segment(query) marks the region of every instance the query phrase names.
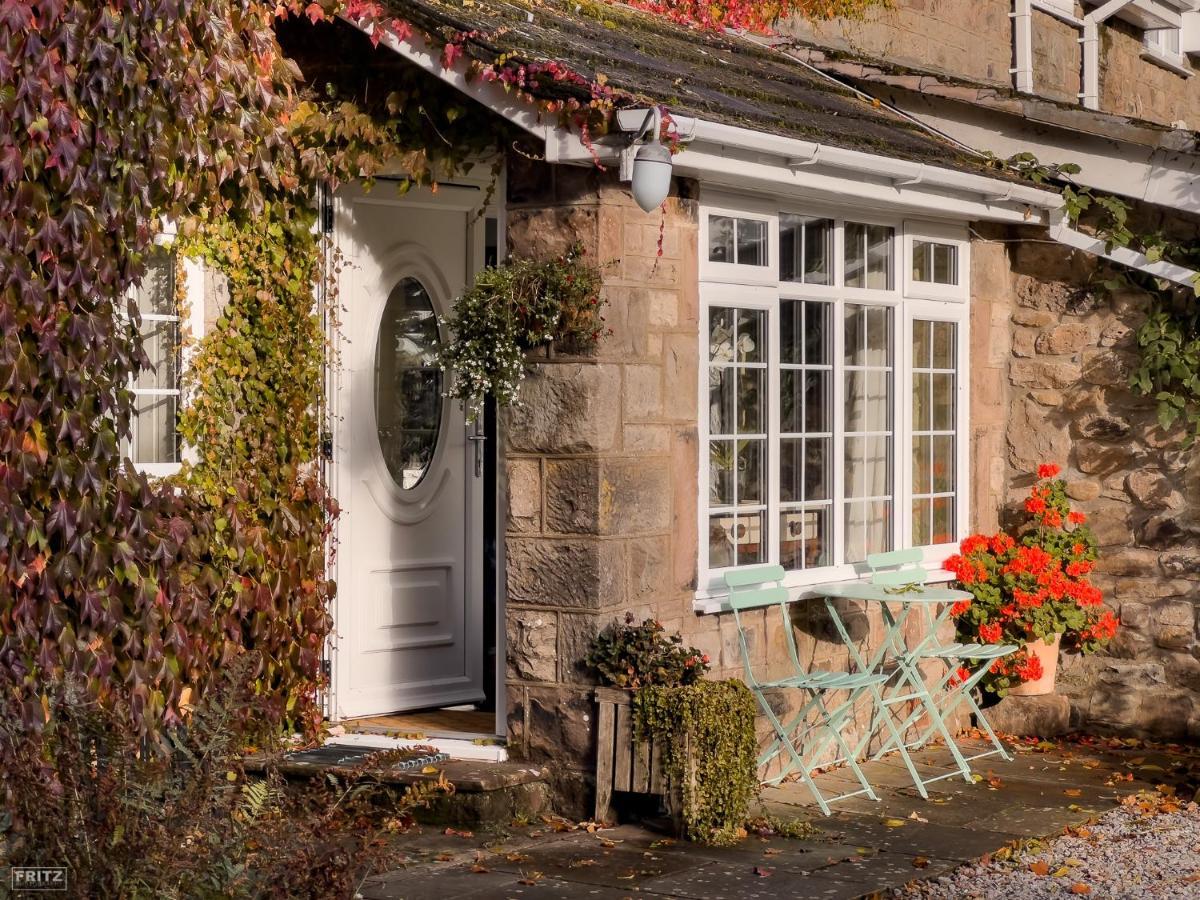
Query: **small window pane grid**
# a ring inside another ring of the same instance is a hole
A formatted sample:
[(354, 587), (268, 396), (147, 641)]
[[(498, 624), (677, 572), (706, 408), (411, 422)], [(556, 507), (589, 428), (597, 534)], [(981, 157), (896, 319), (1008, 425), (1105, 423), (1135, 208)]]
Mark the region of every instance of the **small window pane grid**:
[(832, 304), (824, 301), (783, 300), (780, 304), (779, 321), (780, 362), (779, 445), (780, 485), (779, 560), (785, 569), (794, 570), (831, 565), (833, 488), (832, 475), (833, 422), (833, 394)]
[(709, 564), (713, 569), (766, 562), (768, 533), (767, 522), (767, 368), (766, 311), (728, 307), (711, 308), (708, 321), (709, 449)]
[(764, 267), (768, 265), (767, 222), (763, 220), (719, 215), (710, 215), (708, 221), (709, 262)]
[(958, 249), (956, 245), (916, 239), (913, 244), (912, 275), (913, 281), (934, 284), (953, 286), (958, 284)]
[(892, 487), (893, 447), (893, 311), (891, 307), (854, 303), (844, 307), (844, 517), (845, 562), (863, 562), (869, 554), (891, 550), (894, 499)]
[[(907, 300), (897, 288), (899, 238), (896, 228), (809, 216), (779, 215), (778, 296), (768, 309), (742, 309), (737, 298), (709, 301), (709, 440), (708, 570), (778, 561), (787, 571), (830, 569), (860, 563), (870, 554), (904, 546), (931, 546), (957, 540), (958, 516), (958, 323), (921, 318), (917, 307), (942, 306), (932, 298)], [(923, 236), (911, 238), (913, 281), (960, 286), (961, 246)], [(736, 247), (737, 216), (709, 216), (709, 234), (724, 233), (724, 261), (746, 264)], [(737, 346), (750, 331), (760, 336), (753, 351)], [(910, 440), (913, 458), (911, 478), (901, 454)], [(712, 219), (724, 219), (732, 224), (713, 229)], [(912, 326), (912, 347), (900, 341)], [(767, 233), (757, 234), (765, 255)], [(905, 408), (911, 384), (913, 409)]]
[(180, 360), (181, 322), (176, 301), (175, 255), (161, 250), (148, 259), (146, 274), (135, 292), (135, 301), (141, 317), (140, 336), (150, 365), (140, 371), (132, 386), (134, 409), (129, 455), (134, 464), (174, 464), (180, 461), (177, 421), (180, 393)]
[(955, 540), (957, 473), (956, 469), (957, 415), (955, 399), (957, 390), (957, 323), (916, 319), (913, 323), (912, 410), (912, 546), (921, 546), (951, 543)]

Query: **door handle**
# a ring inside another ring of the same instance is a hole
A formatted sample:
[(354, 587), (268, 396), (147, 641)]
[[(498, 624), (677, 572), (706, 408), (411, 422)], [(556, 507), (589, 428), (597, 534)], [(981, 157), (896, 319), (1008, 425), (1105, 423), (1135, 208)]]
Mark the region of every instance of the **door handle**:
[(478, 422), (474, 430), (467, 433), (467, 440), (473, 443), (474, 447), (475, 469), (475, 477), (480, 478), (483, 474), (484, 452), (485, 448), (486, 436), (479, 428)]

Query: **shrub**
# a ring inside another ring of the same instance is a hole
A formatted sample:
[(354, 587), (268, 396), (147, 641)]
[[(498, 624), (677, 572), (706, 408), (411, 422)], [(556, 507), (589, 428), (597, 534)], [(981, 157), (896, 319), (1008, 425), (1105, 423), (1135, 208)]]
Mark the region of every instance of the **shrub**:
[(413, 792), (379, 784), (369, 771), (388, 762), (386, 752), (368, 758), (353, 772), (291, 786), (275, 770), (271, 753), (265, 776), (249, 775), (243, 767), (241, 725), (250, 697), (246, 688), (251, 660), (245, 658), (228, 668), (220, 683), (187, 712), (186, 724), (168, 728), (166, 753), (149, 752), (121, 702), (102, 704), (81, 683), (68, 679), (49, 689), (46, 726), (36, 737), (25, 730), (20, 712), (9, 703), (0, 703), (0, 760), (5, 776), (0, 862), (9, 865), (67, 866), (69, 892), (77, 897), (350, 897), (365, 876), (382, 868), (388, 852), (387, 835), (408, 826), (410, 809), (447, 785), (436, 781)]
[[(959, 553), (948, 560), (945, 566), (956, 574), (958, 583), (974, 597), (954, 607), (959, 636), (965, 641), (1027, 645), (1029, 641), (1063, 635), (1063, 648), (1089, 653), (1103, 647), (1114, 635), (1118, 620), (1103, 604), (1102, 592), (1088, 579), (1097, 558), (1096, 542), (1083, 513), (1072, 509), (1056, 464), (1039, 466), (1038, 478), (1024, 504), (1026, 519), (1015, 537), (1003, 532), (992, 535), (973, 534), (962, 542)], [(996, 661), (982, 685), (1002, 696), (1013, 685), (1042, 677), (1040, 661), (1023, 649), (1018, 654)]]
[(621, 688), (639, 688), (652, 685), (670, 686), (689, 685), (699, 681), (708, 669), (709, 657), (693, 647), (684, 647), (682, 637), (677, 634), (668, 637), (662, 624), (649, 618), (635, 626), (632, 613), (627, 613), (624, 624), (612, 624), (594, 639), (585, 658), (585, 664), (597, 671), (604, 683)]

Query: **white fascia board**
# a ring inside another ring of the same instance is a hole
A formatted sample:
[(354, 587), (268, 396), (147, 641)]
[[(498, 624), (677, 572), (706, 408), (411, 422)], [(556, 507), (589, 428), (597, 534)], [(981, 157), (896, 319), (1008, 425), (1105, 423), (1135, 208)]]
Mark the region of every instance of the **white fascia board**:
[(1200, 214), (1200, 156), (1118, 141), (1110, 138), (1073, 131), (1064, 131), (1048, 123), (1005, 117), (1004, 127), (997, 127), (996, 112), (948, 103), (926, 103), (917, 106), (905, 105), (905, 110), (967, 145), (990, 151), (1003, 158), (1022, 152), (1030, 152), (1045, 164), (1076, 163), (1082, 168), (1074, 179), (1085, 186), (1191, 214)]
[(1067, 224), (1065, 212), (1054, 210), (1051, 214), (1050, 235), (1057, 242), (1138, 270), (1157, 278), (1164, 279), (1196, 291), (1196, 282), (1200, 274), (1191, 269), (1162, 260), (1152, 261), (1142, 253), (1125, 247), (1114, 247), (1110, 250), (1105, 241), (1080, 231)]

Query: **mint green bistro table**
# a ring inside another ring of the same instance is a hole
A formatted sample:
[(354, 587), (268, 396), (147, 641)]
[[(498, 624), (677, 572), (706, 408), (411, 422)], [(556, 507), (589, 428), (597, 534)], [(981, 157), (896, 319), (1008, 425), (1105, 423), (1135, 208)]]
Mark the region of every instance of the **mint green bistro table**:
[[(971, 693), (994, 659), (1016, 652), (1016, 646), (939, 643), (936, 631), (949, 619), (952, 604), (973, 598), (965, 591), (922, 585), (925, 572), (918, 570), (876, 573), (882, 582), (857, 582), (821, 586), (813, 589), (824, 597), (831, 620), (861, 673), (881, 674), (889, 654), (895, 666), (888, 683), (867, 686), (875, 702), (872, 723), (855, 752), (861, 754), (882, 723), (885, 742), (874, 755), (876, 759), (893, 750), (899, 754), (921, 796), (928, 799), (927, 784), (960, 774), (968, 784), (973, 781), (969, 760), (996, 754), (1012, 759), (987, 722)], [(834, 601), (840, 599), (880, 604), (885, 630), (884, 640), (869, 658), (865, 657), (853, 639)], [(965, 758), (946, 724), (946, 718), (961, 703), (966, 702), (995, 749)], [(957, 770), (923, 779), (908, 752), (926, 744), (937, 733), (942, 737), (955, 762)], [(904, 637), (904, 627), (911, 614), (918, 609), (927, 631), (911, 646)], [(936, 659), (944, 663), (944, 673), (928, 682), (919, 667), (923, 659)], [(923, 711), (931, 722), (915, 740), (905, 741), (904, 733), (918, 721)], [(972, 661), (978, 666), (964, 681), (954, 684), (957, 668)], [(891, 708), (916, 700), (918, 707), (900, 720)], [(888, 564), (893, 554), (881, 554), (875, 565)], [(907, 583), (893, 576), (911, 574), (915, 579)]]

